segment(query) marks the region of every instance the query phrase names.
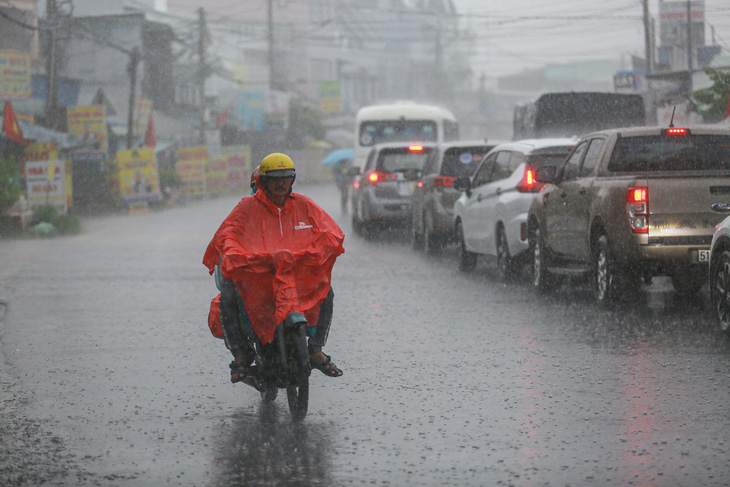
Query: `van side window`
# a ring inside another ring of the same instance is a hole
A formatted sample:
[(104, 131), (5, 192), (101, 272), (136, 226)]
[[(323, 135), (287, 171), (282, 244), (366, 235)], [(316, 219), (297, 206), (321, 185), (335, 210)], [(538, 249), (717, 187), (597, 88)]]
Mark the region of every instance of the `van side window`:
[(565, 162), (561, 174), (561, 180), (571, 180), (577, 178), (579, 174), (580, 165), (583, 157), (588, 147), (589, 141), (584, 141), (577, 146)]
[(605, 141), (603, 138), (596, 138), (591, 141), (578, 176), (583, 177), (592, 175), (598, 163)]
[(444, 132), (444, 141), (450, 141), (459, 140), (459, 132), (458, 123), (447, 120), (443, 122)]
[(494, 163), (496, 158), (496, 154), (493, 154), (486, 158), (483, 162), (477, 171), (474, 177), (472, 186), (475, 187), (480, 186), (487, 183), (490, 179), (491, 174)]
[(504, 179), (510, 176), (513, 171), (510, 167), (510, 163), (511, 151), (499, 151), (497, 155), (491, 179), (493, 181)]

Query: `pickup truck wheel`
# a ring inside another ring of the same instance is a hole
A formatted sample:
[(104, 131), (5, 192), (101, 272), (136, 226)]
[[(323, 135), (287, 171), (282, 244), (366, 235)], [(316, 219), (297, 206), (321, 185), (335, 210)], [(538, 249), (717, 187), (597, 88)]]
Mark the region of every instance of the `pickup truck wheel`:
[(536, 227), (533, 233), (533, 242), (531, 247), (532, 253), (532, 278), (533, 287), (541, 294), (546, 294), (555, 289), (555, 280), (548, 269), (547, 255), (546, 246), (539, 227)]
[(724, 251), (718, 256), (717, 263), (713, 260), (713, 266), (711, 270), (710, 287), (710, 291), (712, 304), (719, 327), (722, 331), (727, 332), (730, 330), (730, 251)]
[(612, 257), (608, 239), (604, 234), (597, 240), (594, 256), (594, 294), (596, 301), (600, 306), (607, 307), (614, 301), (617, 293), (617, 276), (616, 267)]
[(455, 236), (457, 244), (457, 261), (459, 270), (463, 272), (469, 272), (473, 270), (476, 265), (477, 258), (477, 254), (470, 252), (466, 249), (464, 240), (463, 229), (461, 222), (457, 222), (455, 229)]
[(706, 281), (706, 276), (704, 272), (699, 272), (693, 270), (672, 275), (671, 278), (673, 286), (676, 292), (683, 295), (691, 295), (697, 293)]
[(497, 230), (495, 238), (496, 244), (496, 250), (497, 264), (500, 276), (502, 280), (510, 280), (515, 278), (517, 273), (517, 268), (511, 256), (507, 239), (504, 227), (500, 225)]

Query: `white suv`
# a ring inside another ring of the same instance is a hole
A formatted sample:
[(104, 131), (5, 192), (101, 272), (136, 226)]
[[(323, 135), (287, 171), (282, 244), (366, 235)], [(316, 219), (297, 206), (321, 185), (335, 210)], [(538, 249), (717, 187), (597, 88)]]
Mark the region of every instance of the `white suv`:
[(535, 170), (543, 164), (557, 165), (564, 161), (575, 145), (578, 139), (553, 138), (549, 139), (533, 139), (504, 143), (493, 148), (484, 158), (471, 177), (457, 178), (453, 187), (464, 192), (454, 205), (454, 235), (457, 243), (459, 268), (463, 271), (473, 270), (478, 254), (495, 256), (502, 279), (514, 277), (525, 262), (529, 247), (527, 228), (527, 215), (531, 202), (542, 186), (535, 179)]

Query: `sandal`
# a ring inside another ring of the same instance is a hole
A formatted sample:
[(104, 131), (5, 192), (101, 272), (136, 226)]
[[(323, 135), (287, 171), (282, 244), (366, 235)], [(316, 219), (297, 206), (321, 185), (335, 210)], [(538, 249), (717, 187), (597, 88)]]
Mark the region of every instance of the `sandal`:
[(317, 369), (321, 371), (326, 375), (330, 377), (339, 377), (343, 375), (343, 373), (332, 361), (330, 356), (321, 352), (326, 358), (326, 360), (320, 363), (316, 363), (315, 361), (310, 358), (310, 363), (312, 367)]
[(248, 376), (249, 370), (249, 366), (244, 362), (238, 362), (234, 361), (229, 364), (231, 371), (231, 382), (234, 383), (244, 381)]

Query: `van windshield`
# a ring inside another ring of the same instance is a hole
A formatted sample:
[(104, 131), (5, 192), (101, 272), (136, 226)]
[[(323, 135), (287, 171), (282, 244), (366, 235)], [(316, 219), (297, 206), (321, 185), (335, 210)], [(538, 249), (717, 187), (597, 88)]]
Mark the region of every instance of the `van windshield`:
[(719, 135), (660, 136), (625, 137), (618, 140), (608, 167), (608, 171), (623, 172), (662, 171), (697, 171), (730, 170), (730, 136)]
[(381, 120), (364, 122), (360, 126), (359, 140), (361, 146), (371, 146), (377, 143), (409, 141), (437, 141), (437, 130), (436, 123), (431, 120)]

